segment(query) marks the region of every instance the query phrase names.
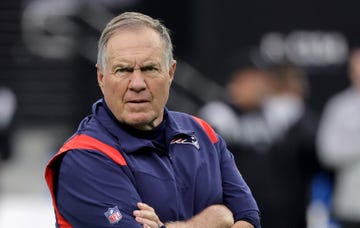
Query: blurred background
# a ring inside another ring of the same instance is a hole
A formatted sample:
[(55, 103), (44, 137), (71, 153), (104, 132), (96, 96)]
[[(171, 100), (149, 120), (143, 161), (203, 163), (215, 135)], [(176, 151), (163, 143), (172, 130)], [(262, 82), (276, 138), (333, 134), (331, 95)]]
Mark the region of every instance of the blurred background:
[(162, 20), (172, 33), (178, 67), (168, 106), (173, 109), (196, 114), (201, 106), (212, 100), (221, 99), (225, 93), (225, 85), (235, 59), (249, 61), (258, 66), (266, 66), (285, 58), (301, 67), (307, 74), (311, 91), (306, 100), (307, 105), (321, 115), (325, 104), (331, 96), (348, 86), (349, 82), (347, 75), (347, 58), (351, 49), (360, 44), (360, 35), (358, 13), (360, 1), (342, 1), (306, 0), (298, 1), (276, 0), (272, 1), (198, 0), (165, 1), (156, 0), (0, 0), (0, 121), (3, 153), (0, 165), (0, 227), (24, 227), (34, 223), (39, 227), (53, 227), (54, 219), (49, 195), (43, 177), (44, 168), (50, 157), (76, 128), (80, 120), (91, 112), (91, 104), (101, 97), (97, 84), (95, 66), (98, 39), (101, 31), (110, 18), (124, 11), (139, 11)]

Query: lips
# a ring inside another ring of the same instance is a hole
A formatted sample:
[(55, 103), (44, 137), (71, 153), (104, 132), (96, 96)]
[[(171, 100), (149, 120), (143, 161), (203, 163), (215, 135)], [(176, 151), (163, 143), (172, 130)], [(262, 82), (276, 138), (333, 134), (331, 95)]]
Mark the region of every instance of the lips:
[(125, 103), (131, 106), (135, 107), (139, 106), (140, 108), (141, 106), (149, 104), (151, 101), (150, 99), (142, 98), (127, 98), (129, 99), (125, 99)]
[(126, 103), (136, 103), (134, 104), (138, 103), (141, 104), (142, 103), (151, 102), (149, 100), (145, 99), (133, 99), (131, 100), (127, 100)]

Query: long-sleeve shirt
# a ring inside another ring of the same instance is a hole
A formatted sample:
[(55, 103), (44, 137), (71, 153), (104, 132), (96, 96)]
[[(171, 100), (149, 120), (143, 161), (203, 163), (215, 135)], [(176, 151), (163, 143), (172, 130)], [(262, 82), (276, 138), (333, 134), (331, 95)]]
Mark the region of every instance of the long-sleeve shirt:
[(326, 105), (323, 114), (318, 134), (318, 138), (319, 156), (322, 162), (335, 170), (336, 176), (334, 202), (334, 208), (336, 215), (342, 219), (353, 221), (360, 221), (360, 197), (359, 193), (360, 189), (360, 92), (354, 88), (350, 88), (334, 96)]
[(93, 114), (82, 121), (79, 128), (50, 163), (46, 172), (47, 181), (53, 196), (53, 200), (58, 223), (63, 223), (71, 227), (142, 227), (134, 219), (132, 212), (137, 209), (136, 202), (144, 202), (153, 207), (162, 222), (186, 220), (197, 214), (207, 207), (214, 204), (224, 204), (232, 211), (235, 221), (242, 220), (248, 221), (260, 228), (258, 208), (249, 188), (236, 167), (233, 157), (222, 138), (217, 135), (205, 121), (189, 115), (182, 113), (165, 110), (165, 120), (157, 129), (164, 138), (159, 140), (158, 135), (154, 138), (145, 135), (134, 134), (134, 130), (129, 130), (117, 121), (102, 100), (93, 105)]

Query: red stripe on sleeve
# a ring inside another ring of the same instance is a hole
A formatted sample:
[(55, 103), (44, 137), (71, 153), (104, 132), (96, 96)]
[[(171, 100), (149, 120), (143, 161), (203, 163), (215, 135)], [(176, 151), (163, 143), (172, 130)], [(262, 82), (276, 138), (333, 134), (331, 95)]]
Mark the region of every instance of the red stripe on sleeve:
[(213, 128), (205, 121), (204, 120), (194, 116), (193, 117), (201, 126), (205, 131), (209, 137), (212, 143), (216, 143), (218, 140), (218, 138)]
[(72, 228), (72, 226), (68, 221), (63, 218), (61, 214), (60, 214), (55, 202), (54, 185), (53, 181), (54, 179), (54, 171), (49, 168), (46, 169), (45, 178), (47, 183), (52, 197), (52, 201), (54, 208), (56, 220), (59, 228)]
[(116, 149), (90, 136), (83, 134), (79, 134), (70, 139), (60, 150), (59, 153), (62, 153), (69, 150), (76, 149), (83, 149), (94, 150), (102, 152), (108, 156), (112, 159), (118, 164), (122, 166), (127, 165), (126, 161), (120, 152)]
[(82, 149), (93, 150), (101, 152), (108, 156), (118, 164), (122, 166), (127, 165), (126, 161), (120, 152), (116, 149), (90, 136), (82, 134), (78, 134), (80, 135), (76, 135), (66, 142), (54, 157), (52, 158), (47, 166), (45, 173), (45, 178), (52, 197), (52, 200), (55, 212), (56, 219), (59, 226), (59, 228), (72, 228), (72, 226), (69, 222), (65, 220), (61, 214), (60, 214), (56, 204), (54, 186), (54, 180), (55, 176), (54, 172), (51, 167), (55, 160), (62, 154), (70, 150), (77, 149)]

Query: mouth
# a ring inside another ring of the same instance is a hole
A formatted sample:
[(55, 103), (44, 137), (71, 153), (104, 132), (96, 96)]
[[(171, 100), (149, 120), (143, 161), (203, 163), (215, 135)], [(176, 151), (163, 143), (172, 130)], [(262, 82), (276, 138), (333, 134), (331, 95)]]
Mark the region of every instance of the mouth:
[(137, 104), (148, 103), (149, 101), (150, 100), (143, 99), (137, 99), (133, 100), (129, 100), (125, 102), (128, 103), (133, 104)]
[(126, 101), (126, 104), (130, 106), (129, 107), (135, 108), (137, 109), (142, 107), (143, 108), (149, 104), (150, 102), (150, 100), (146, 99), (130, 99)]

